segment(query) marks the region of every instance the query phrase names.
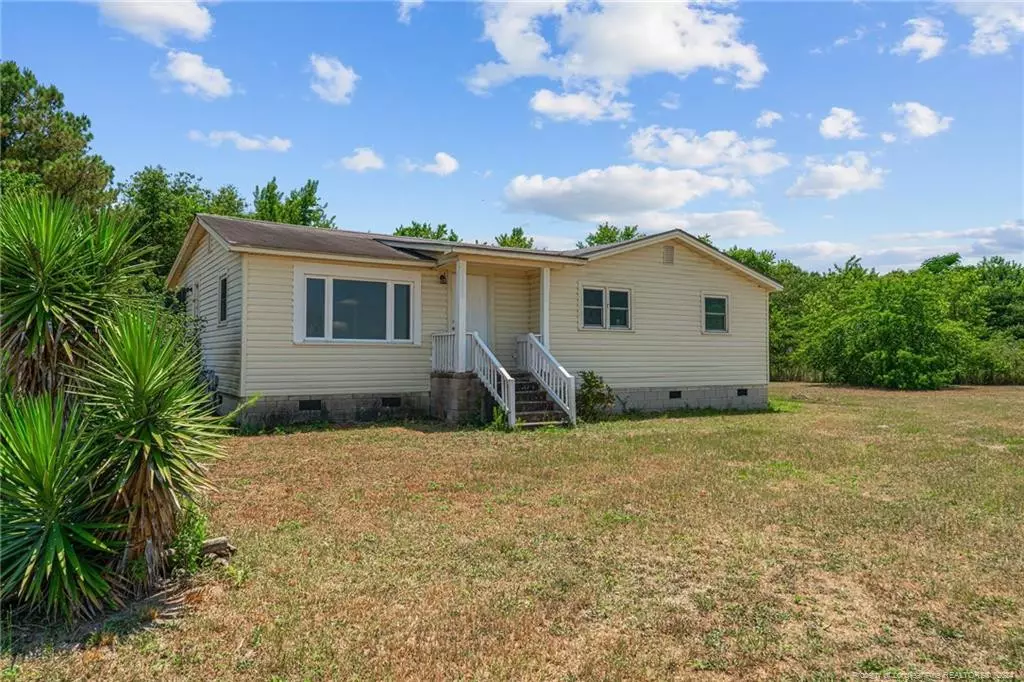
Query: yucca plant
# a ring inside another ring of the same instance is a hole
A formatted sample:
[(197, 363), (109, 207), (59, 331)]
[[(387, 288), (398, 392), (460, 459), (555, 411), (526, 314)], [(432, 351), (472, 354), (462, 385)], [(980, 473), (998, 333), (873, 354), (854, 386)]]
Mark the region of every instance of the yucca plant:
[(144, 559), (147, 570), (143, 584), (150, 585), (163, 573), (165, 548), (174, 536), (176, 514), (180, 511), (182, 498), (190, 498), (207, 487), (206, 465), (218, 456), (218, 440), (228, 434), (230, 418), (215, 415), (201, 380), (201, 361), (199, 351), (189, 338), (184, 322), (162, 311), (130, 308), (114, 313), (87, 348), (77, 389), (88, 407), (92, 421), (101, 429), (109, 445), (117, 504), (127, 512), (126, 543), (121, 569)]
[(104, 488), (105, 456), (92, 429), (85, 424), (80, 410), (67, 405), (61, 392), (54, 395), (3, 397), (0, 413), (0, 499), (2, 515), (0, 531), (0, 599), (24, 604), (53, 616), (59, 614), (67, 618), (94, 611), (116, 600), (104, 571), (116, 554), (111, 539), (124, 531), (109, 507), (110, 491)]
[(149, 268), (143, 259), (147, 250), (137, 246), (134, 226), (119, 213), (108, 211), (88, 214), (64, 199), (35, 194), (5, 196), (0, 208), (0, 347), (4, 351), (5, 379), (18, 391), (32, 394), (55, 390), (65, 384), (69, 371), (79, 364), (79, 349), (84, 339), (94, 334), (96, 325), (109, 317), (110, 312), (128, 303), (140, 294), (139, 275)]

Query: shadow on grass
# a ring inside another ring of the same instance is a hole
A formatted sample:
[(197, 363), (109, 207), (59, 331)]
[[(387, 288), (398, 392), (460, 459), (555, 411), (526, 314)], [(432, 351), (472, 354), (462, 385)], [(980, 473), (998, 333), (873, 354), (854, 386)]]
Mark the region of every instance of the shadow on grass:
[(0, 653), (6, 667), (16, 664), (18, 659), (30, 657), (43, 653), (49, 653), (112, 645), (122, 638), (161, 627), (177, 620), (187, 606), (189, 593), (200, 587), (192, 584), (176, 583), (149, 597), (126, 603), (124, 607), (115, 611), (105, 611), (93, 618), (72, 623), (50, 620), (28, 613), (22, 609), (6, 609), (2, 615), (2, 638), (0, 642)]

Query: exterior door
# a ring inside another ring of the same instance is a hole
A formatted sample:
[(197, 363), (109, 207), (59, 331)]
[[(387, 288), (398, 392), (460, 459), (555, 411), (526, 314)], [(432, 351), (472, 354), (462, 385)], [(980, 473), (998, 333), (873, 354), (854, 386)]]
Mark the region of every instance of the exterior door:
[(467, 275), (467, 332), (477, 331), (485, 343), (490, 344), (489, 333), (489, 310), (488, 281), (487, 276)]

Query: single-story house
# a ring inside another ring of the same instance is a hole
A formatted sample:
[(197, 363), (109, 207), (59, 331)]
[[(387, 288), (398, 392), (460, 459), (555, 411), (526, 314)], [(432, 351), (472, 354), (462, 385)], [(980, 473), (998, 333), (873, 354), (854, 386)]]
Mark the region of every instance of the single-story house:
[(499, 406), (510, 423), (575, 422), (575, 380), (580, 371), (595, 370), (616, 393), (615, 410), (659, 411), (683, 407), (764, 408), (769, 378), (768, 296), (782, 286), (679, 229), (616, 244), (562, 251), (512, 248), (303, 227), (201, 214), (193, 222), (167, 280), (202, 322), (201, 340), (206, 368), (216, 375), (216, 389), (225, 410), (258, 395), (242, 419), (265, 424), (303, 420), (351, 421), (377, 417), (430, 415), (451, 421), (479, 418), (482, 401)]

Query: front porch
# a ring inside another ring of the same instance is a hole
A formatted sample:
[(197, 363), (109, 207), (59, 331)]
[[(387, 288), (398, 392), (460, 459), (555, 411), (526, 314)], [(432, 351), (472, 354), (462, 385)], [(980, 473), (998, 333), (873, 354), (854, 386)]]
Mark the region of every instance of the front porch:
[(478, 414), (487, 420), (486, 404), (489, 399), (504, 412), (510, 427), (518, 423), (541, 424), (564, 422), (575, 424), (575, 378), (565, 370), (550, 352), (547, 341), (550, 337), (550, 294), (551, 266), (545, 262), (510, 266), (507, 259), (459, 256), (439, 264), (440, 276), (449, 289), (449, 331), (432, 333), (431, 373), (431, 408), (435, 415), (448, 421), (463, 421)]

